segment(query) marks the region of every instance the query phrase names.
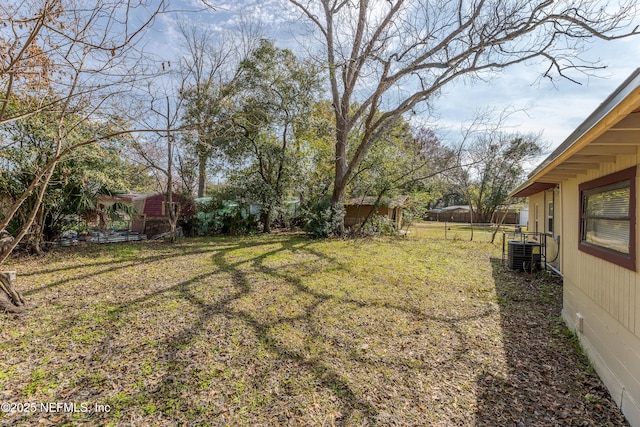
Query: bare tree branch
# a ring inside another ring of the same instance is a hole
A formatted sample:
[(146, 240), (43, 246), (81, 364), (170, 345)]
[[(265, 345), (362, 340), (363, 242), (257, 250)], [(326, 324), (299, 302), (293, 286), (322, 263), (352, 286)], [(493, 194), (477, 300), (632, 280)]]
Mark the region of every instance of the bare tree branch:
[[(396, 118), (424, 103), (428, 104), (450, 83), (464, 78), (479, 79), (519, 63), (537, 61), (549, 64), (540, 76), (578, 81), (571, 71), (590, 74), (602, 68), (601, 64), (588, 62), (583, 58), (587, 43), (594, 39), (613, 40), (640, 34), (638, 27), (631, 25), (638, 13), (638, 3), (633, 0), (625, 0), (616, 5), (604, 5), (586, 0), (572, 0), (561, 3), (545, 0), (534, 2), (527, 0), (461, 0), (453, 1), (403, 0), (335, 1), (289, 0), (314, 26), (322, 36), (326, 57), (327, 81), (331, 91), (336, 124), (335, 175), (332, 201), (335, 207), (343, 203), (346, 185), (371, 146)], [(352, 138), (354, 124), (365, 123), (356, 141)]]

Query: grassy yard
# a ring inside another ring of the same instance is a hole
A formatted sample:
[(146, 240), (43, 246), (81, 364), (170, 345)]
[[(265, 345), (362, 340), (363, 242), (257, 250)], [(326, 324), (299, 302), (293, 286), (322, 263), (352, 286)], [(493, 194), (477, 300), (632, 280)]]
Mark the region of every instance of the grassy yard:
[(40, 259), (14, 259), (9, 267), (18, 270), (18, 285), (33, 308), (19, 318), (0, 313), (0, 402), (76, 404), (76, 413), (55, 405), (52, 412), (34, 411), (0, 414), (1, 425), (239, 425), (404, 425), (625, 425), (619, 413), (559, 319), (562, 284), (543, 275), (507, 273), (492, 257), (499, 257), (500, 245), (428, 237), (425, 231), (404, 237), (357, 240), (310, 240), (298, 234), (184, 240), (176, 244), (146, 243), (60, 249)]

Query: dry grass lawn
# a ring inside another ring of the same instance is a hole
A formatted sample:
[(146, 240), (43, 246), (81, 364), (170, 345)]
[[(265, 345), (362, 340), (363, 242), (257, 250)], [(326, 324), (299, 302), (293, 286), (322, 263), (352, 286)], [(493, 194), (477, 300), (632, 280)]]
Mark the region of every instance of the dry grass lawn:
[(417, 233), (408, 237), (358, 240), (310, 240), (298, 234), (184, 240), (176, 244), (146, 243), (60, 249), (40, 259), (15, 258), (9, 267), (18, 271), (18, 286), (33, 307), (20, 318), (0, 313), (0, 402), (10, 402), (15, 410), (20, 404), (63, 404), (0, 414), (0, 425), (133, 425), (137, 426), (274, 425), (326, 426), (339, 425), (624, 425), (623, 419), (569, 333), (560, 322), (561, 284), (542, 274), (517, 274), (506, 271), (490, 257), (499, 256), (499, 245), (429, 238)]

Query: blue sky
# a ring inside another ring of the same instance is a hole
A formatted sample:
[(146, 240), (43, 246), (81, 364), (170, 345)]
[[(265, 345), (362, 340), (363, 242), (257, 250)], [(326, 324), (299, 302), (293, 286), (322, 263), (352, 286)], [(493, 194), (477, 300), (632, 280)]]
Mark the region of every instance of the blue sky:
[[(607, 42), (597, 40), (584, 55), (584, 59), (599, 61), (608, 68), (598, 71), (598, 77), (578, 76), (581, 85), (565, 80), (538, 79), (545, 65), (518, 65), (506, 70), (490, 81), (465, 85), (461, 82), (448, 87), (435, 103), (438, 128), (448, 130), (449, 138), (455, 138), (463, 122), (471, 120), (477, 110), (490, 109), (500, 110), (510, 109), (515, 111), (506, 122), (512, 129), (527, 132), (542, 132), (543, 139), (548, 141), (550, 150), (557, 146), (617, 87), (640, 65), (640, 37)], [(298, 14), (286, 0), (208, 0), (217, 10), (203, 9), (201, 0), (180, 0), (175, 6), (182, 10), (198, 10), (198, 12), (184, 12), (163, 16), (156, 22), (152, 34), (154, 47), (165, 57), (179, 56), (177, 22), (190, 22), (212, 31), (234, 27), (243, 18), (261, 23), (265, 36), (275, 39), (278, 46), (300, 51), (299, 43), (302, 39), (301, 34), (292, 39), (292, 32), (300, 32), (295, 20)]]

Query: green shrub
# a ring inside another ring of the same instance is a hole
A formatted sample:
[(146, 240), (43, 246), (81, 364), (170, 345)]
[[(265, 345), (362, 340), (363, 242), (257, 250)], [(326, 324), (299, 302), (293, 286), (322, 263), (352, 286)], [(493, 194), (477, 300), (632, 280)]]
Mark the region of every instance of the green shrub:
[(344, 208), (340, 208), (336, 209), (332, 206), (330, 198), (326, 197), (311, 203), (305, 211), (305, 230), (314, 237), (323, 238), (329, 237), (335, 235), (337, 230), (341, 230), (344, 219), (345, 212)]
[(396, 234), (397, 230), (393, 221), (387, 217), (375, 215), (369, 218), (365, 225), (361, 230), (361, 234), (366, 235), (374, 235), (378, 234), (385, 235), (391, 235)]
[(226, 190), (219, 190), (209, 197), (198, 201), (194, 228), (197, 235), (202, 236), (216, 234), (246, 234), (257, 230), (259, 224), (255, 215), (251, 215), (249, 206), (245, 203), (238, 202), (234, 201), (235, 195)]

